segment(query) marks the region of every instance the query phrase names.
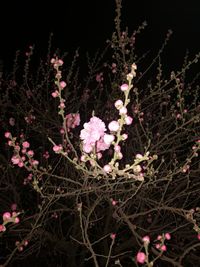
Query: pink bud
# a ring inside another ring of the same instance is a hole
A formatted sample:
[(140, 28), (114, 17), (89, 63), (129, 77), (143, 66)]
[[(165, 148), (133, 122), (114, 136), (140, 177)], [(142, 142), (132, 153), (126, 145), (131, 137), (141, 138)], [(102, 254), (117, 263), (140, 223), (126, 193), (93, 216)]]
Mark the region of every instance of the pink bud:
[(60, 130), (60, 134), (64, 134), (65, 132), (65, 131), (62, 127)]
[(116, 234), (114, 233), (113, 232), (110, 236), (113, 241), (116, 237)]
[(121, 151), (121, 147), (119, 145), (115, 145), (114, 148), (115, 152), (120, 152)]
[(60, 82), (60, 86), (62, 89), (66, 87), (66, 82), (62, 81)]
[(6, 227), (4, 225), (0, 224), (0, 232), (5, 232), (6, 231)]
[(27, 246), (28, 244), (28, 240), (24, 240), (24, 246)]
[(162, 238), (161, 234), (160, 236), (159, 234), (157, 237), (157, 240), (161, 240)]
[(135, 158), (138, 159), (142, 159), (144, 157), (140, 154), (136, 154)]
[(132, 124), (133, 118), (129, 116), (126, 116), (125, 119), (125, 123), (128, 125)]
[(59, 92), (57, 90), (53, 92), (52, 93), (51, 95), (53, 95), (51, 96), (55, 98), (59, 96)]
[(62, 145), (56, 145), (54, 146), (53, 147), (53, 151), (57, 153), (61, 152), (62, 150)]
[(166, 239), (169, 240), (171, 239), (171, 237), (170, 233), (166, 233), (165, 236)]
[(11, 219), (11, 213), (9, 212), (5, 212), (3, 215), (3, 221), (7, 221)]
[(161, 251), (166, 251), (167, 249), (166, 245), (162, 245), (160, 248)]
[(117, 100), (114, 105), (115, 105), (116, 108), (119, 109), (123, 106), (123, 104), (122, 100)]
[(26, 141), (22, 143), (23, 148), (29, 148), (30, 146), (29, 142)]
[(120, 126), (118, 122), (117, 121), (113, 121), (111, 122), (110, 122), (108, 126), (109, 130), (114, 132), (118, 131)]
[(127, 135), (126, 133), (122, 135), (122, 140), (126, 140), (128, 137), (128, 133)]
[(120, 88), (121, 88), (121, 91), (127, 91), (129, 87), (128, 84), (122, 84)]
[(24, 165), (25, 164), (21, 161), (18, 163), (18, 167), (22, 168)]
[(9, 132), (5, 132), (4, 136), (7, 138), (11, 138), (11, 133)]
[(146, 258), (146, 257), (145, 253), (141, 252), (138, 252), (136, 258), (137, 262), (143, 264), (145, 262)]
[(17, 216), (14, 220), (14, 223), (18, 224), (20, 220)]
[(27, 153), (29, 157), (30, 155), (30, 157), (34, 156), (34, 152), (31, 150), (30, 149)]
[(126, 107), (122, 107), (122, 109), (121, 107), (119, 111), (120, 115), (123, 115), (127, 114), (127, 108)]
[(59, 65), (62, 66), (64, 62), (62, 61), (64, 60), (59, 59), (58, 62)]
[(150, 243), (150, 237), (149, 236), (145, 236), (142, 238), (143, 242), (148, 243)]
[(112, 206), (116, 206), (117, 205), (117, 201), (116, 200), (112, 200), (111, 204), (112, 202)]
[(33, 160), (32, 163), (33, 166), (37, 166), (39, 163), (39, 161), (37, 160)]

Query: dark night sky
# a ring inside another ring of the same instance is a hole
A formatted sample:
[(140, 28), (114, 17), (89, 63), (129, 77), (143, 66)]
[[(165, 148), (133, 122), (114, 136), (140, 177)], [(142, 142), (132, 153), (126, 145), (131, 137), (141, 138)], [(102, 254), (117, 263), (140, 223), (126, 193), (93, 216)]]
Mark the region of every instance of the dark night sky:
[[(53, 3), (41, 4), (34, 0), (30, 0), (25, 4), (17, 2), (12, 4), (7, 1), (1, 5), (0, 23), (1, 29), (0, 57), (7, 61), (14, 57), (14, 52), (18, 49), (25, 51), (27, 46), (31, 44), (35, 44), (37, 49), (46, 51), (49, 33), (54, 32), (54, 45), (65, 51), (75, 48), (79, 46), (87, 50), (95, 50), (103, 45), (106, 39), (110, 37), (114, 29), (115, 5), (115, 0), (105, 0), (97, 1), (93, 0), (83, 1), (84, 0), (76, 1), (66, 0), (64, 4), (58, 0)], [(173, 57), (178, 57), (188, 49), (194, 53), (200, 51), (200, 29), (199, 25), (200, 11), (200, 2), (196, 0), (187, 1), (173, 0), (154, 0), (150, 1), (144, 0), (122, 0), (122, 7), (123, 5), (122, 16), (123, 24), (134, 30), (146, 19), (148, 25), (147, 29), (142, 33), (144, 44), (147, 50), (161, 45), (169, 28), (173, 30), (174, 34), (171, 40), (171, 52)]]

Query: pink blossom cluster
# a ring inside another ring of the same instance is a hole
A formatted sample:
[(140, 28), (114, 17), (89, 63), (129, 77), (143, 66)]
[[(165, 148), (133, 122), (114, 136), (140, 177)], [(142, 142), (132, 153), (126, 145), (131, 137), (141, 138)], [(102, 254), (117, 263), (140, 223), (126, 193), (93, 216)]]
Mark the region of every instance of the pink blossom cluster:
[(6, 231), (6, 227), (5, 225), (9, 223), (15, 223), (15, 224), (19, 223), (20, 220), (18, 216), (20, 214), (14, 211), (13, 212), (9, 213), (11, 212), (5, 212), (2, 217), (3, 221), (2, 225), (1, 223), (0, 226), (0, 232), (4, 232)]
[(34, 115), (30, 114), (29, 115), (24, 117), (25, 120), (27, 124), (31, 124), (35, 121), (36, 117)]
[(63, 61), (63, 60), (57, 58), (53, 58), (52, 57), (51, 62), (53, 65), (55, 69), (56, 69), (61, 66), (62, 66), (64, 62)]
[(105, 124), (102, 120), (95, 116), (93, 116), (88, 123), (84, 123), (84, 129), (82, 129), (80, 135), (80, 139), (83, 140), (83, 151), (86, 153), (91, 153), (94, 148), (96, 152), (103, 151), (109, 148), (111, 144), (114, 139), (114, 137), (113, 135), (105, 134), (106, 128)]
[[(170, 240), (171, 238), (171, 237), (170, 233), (166, 233), (162, 235), (158, 235), (155, 245), (156, 249), (160, 250), (162, 252), (166, 251), (167, 249), (166, 245), (164, 244), (165, 240)], [(146, 262), (148, 262), (148, 258), (146, 254), (144, 252), (140, 251), (139, 251), (136, 256), (136, 260), (138, 263), (143, 264)], [(147, 234), (147, 236), (144, 236), (142, 239), (144, 243), (144, 247), (146, 247), (147, 248), (150, 243), (150, 238)]]
[(36, 167), (39, 163), (38, 161), (33, 158), (34, 154), (34, 151), (29, 149), (30, 148), (30, 144), (28, 141), (24, 141), (20, 144), (14, 140), (16, 139), (14, 138), (12, 138), (12, 136), (10, 132), (6, 132), (4, 135), (8, 140), (8, 145), (13, 147), (14, 149), (14, 154), (11, 159), (12, 164), (15, 165), (16, 165), (21, 168), (24, 167), (25, 163), (29, 163), (29, 167)]
[(67, 114), (65, 118), (66, 118), (66, 122), (67, 130), (70, 131), (70, 128), (75, 128), (75, 127), (80, 125), (80, 114), (78, 113), (70, 113), (68, 114)]
[(28, 244), (29, 243), (28, 240), (23, 240), (22, 242), (18, 241), (15, 242), (15, 244), (17, 247), (19, 251), (23, 251), (24, 250), (24, 246), (25, 248)]
[[(66, 82), (61, 80), (62, 76), (61, 71), (60, 72), (59, 67), (63, 65), (63, 60), (57, 58), (52, 58), (51, 61), (52, 65), (53, 63), (54, 70), (55, 68), (57, 72), (55, 78), (56, 76), (56, 80), (55, 83), (58, 87), (59, 91), (57, 90), (56, 89), (53, 93), (52, 91), (52, 97), (57, 98), (57, 97), (61, 97), (61, 90), (62, 90), (67, 86)], [(65, 106), (64, 101), (63, 99), (60, 99), (61, 102), (59, 107), (60, 109), (64, 109)]]
[(166, 233), (163, 235), (158, 235), (157, 240), (155, 246), (158, 250), (163, 251), (163, 252), (167, 250), (167, 248), (165, 244), (164, 243), (165, 240), (170, 240), (171, 238), (171, 237), (170, 233)]

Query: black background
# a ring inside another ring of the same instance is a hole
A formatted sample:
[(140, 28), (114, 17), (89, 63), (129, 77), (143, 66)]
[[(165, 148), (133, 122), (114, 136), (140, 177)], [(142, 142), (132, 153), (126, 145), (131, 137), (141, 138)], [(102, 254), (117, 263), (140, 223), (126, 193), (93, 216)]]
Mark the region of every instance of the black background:
[[(26, 2), (17, 1), (1, 3), (0, 27), (1, 31), (0, 54), (0, 58), (9, 63), (14, 57), (15, 51), (19, 49), (25, 52), (29, 45), (35, 44), (36, 48), (42, 53), (46, 51), (49, 35), (52, 31), (54, 35), (53, 41), (54, 45), (64, 51), (69, 51), (73, 50), (77, 47), (90, 51), (94, 51), (105, 43), (106, 39), (110, 38), (114, 29), (115, 7), (115, 0), (104, 0), (98, 1), (94, 0), (82, 1), (76, 1), (66, 0), (65, 2), (59, 1), (53, 1), (46, 3), (30, 0)], [(186, 1), (182, 1), (176, 0), (172, 1), (158, 0), (147, 1), (143, 0), (122, 0), (122, 30), (125, 26), (129, 27), (130, 31), (135, 30), (143, 21), (147, 21), (148, 26), (142, 34), (140, 45), (144, 45), (147, 50), (152, 50), (157, 47), (161, 46), (168, 29), (172, 29), (174, 33), (169, 48), (169, 56), (177, 60), (184, 55), (187, 48), (193, 54), (200, 51), (200, 2), (196, 0)]]

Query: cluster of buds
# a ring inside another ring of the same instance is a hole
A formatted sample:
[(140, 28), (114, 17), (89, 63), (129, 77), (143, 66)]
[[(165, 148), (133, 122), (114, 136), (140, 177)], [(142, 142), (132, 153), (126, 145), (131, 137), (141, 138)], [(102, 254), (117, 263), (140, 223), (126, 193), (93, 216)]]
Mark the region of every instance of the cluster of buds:
[(18, 213), (14, 211), (12, 212), (5, 212), (2, 217), (3, 221), (2, 225), (1, 223), (0, 226), (0, 232), (5, 232), (6, 230), (6, 226), (8, 223), (12, 223), (16, 224), (19, 223), (20, 220), (18, 216), (19, 216), (20, 213)]
[[(10, 132), (6, 132), (5, 135), (5, 136), (8, 140), (8, 142), (7, 142), (9, 146), (14, 148), (14, 154), (11, 159), (12, 164), (15, 165), (16, 165), (21, 168), (23, 167), (27, 167), (29, 169), (37, 168), (39, 162), (33, 158), (34, 154), (34, 151), (30, 149), (30, 144), (28, 141), (24, 140), (20, 143), (16, 142), (16, 138), (13, 138)], [(23, 137), (23, 136), (24, 135), (20, 136)]]
[[(143, 245), (145, 252), (139, 251), (136, 256), (136, 261), (141, 264), (147, 263), (148, 266), (153, 266), (153, 262), (151, 261), (150, 263), (149, 258), (149, 253), (148, 253), (150, 241), (150, 237), (147, 235), (142, 238), (143, 244)], [(155, 241), (155, 248), (159, 250), (160, 251), (160, 255), (167, 250), (167, 248), (164, 242), (166, 241), (164, 240), (170, 240), (171, 238), (171, 237), (170, 233), (164, 233), (166, 234), (159, 235)]]
[(24, 250), (24, 246), (25, 248), (28, 244), (29, 243), (28, 240), (23, 240), (22, 242), (18, 241), (15, 242), (16, 247), (17, 247), (20, 252)]

